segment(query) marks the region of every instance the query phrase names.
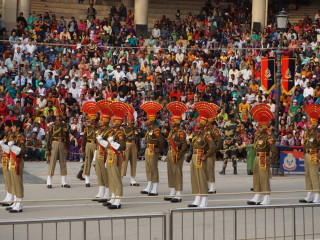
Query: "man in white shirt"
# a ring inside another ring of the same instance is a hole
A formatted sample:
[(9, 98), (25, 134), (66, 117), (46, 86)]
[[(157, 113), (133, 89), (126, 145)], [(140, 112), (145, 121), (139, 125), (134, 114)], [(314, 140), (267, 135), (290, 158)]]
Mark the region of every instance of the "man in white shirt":
[(6, 73), (8, 72), (8, 69), (5, 65), (4, 61), (1, 61), (0, 68), (0, 77), (3, 77), (5, 74)]
[(310, 95), (312, 98), (314, 94), (314, 90), (311, 86), (309, 81), (307, 84), (307, 87), (304, 89), (303, 94), (304, 98), (305, 98)]
[(137, 75), (134, 71), (133, 73), (133, 67), (129, 67), (129, 71), (126, 75), (126, 77), (129, 81), (133, 81), (137, 79)]
[(21, 41), (19, 38), (15, 44), (14, 44), (12, 48), (13, 48), (14, 52), (17, 52), (17, 48), (19, 47), (21, 52), (24, 52), (25, 51), (25, 47), (22, 43), (21, 45)]
[(295, 84), (295, 86), (300, 85), (301, 87), (301, 88), (305, 89), (307, 87), (307, 83), (309, 82), (308, 78), (307, 80), (305, 74), (304, 76), (303, 74), (301, 79), (296, 79)]
[(248, 64), (246, 67), (246, 69), (241, 70), (241, 72), (243, 79), (247, 82), (249, 81), (252, 75), (252, 71), (250, 69)]
[(247, 93), (245, 96), (247, 100), (248, 103), (251, 104), (256, 100), (256, 95), (253, 93), (251, 88), (248, 88)]
[(68, 92), (69, 93), (71, 93), (73, 98), (78, 99), (79, 99), (80, 95), (80, 90), (81, 89), (77, 88), (76, 82), (74, 81), (71, 82), (71, 87)]
[(157, 39), (158, 38), (160, 37), (161, 33), (160, 29), (159, 29), (157, 24), (155, 24), (154, 29), (152, 31), (152, 36)]
[(121, 81), (125, 77), (125, 73), (122, 71), (121, 70), (120, 66), (118, 66), (117, 65), (116, 70), (112, 71), (110, 75), (111, 76), (115, 77), (116, 80), (119, 84)]
[(45, 80), (48, 76), (48, 73), (51, 72), (52, 72), (53, 77), (54, 76), (58, 74), (57, 73), (54, 69), (52, 64), (49, 64), (48, 67), (49, 68), (45, 70), (44, 75)]
[(92, 88), (96, 88), (94, 87), (100, 88), (101, 84), (102, 86), (102, 81), (99, 77), (98, 79), (98, 74), (94, 74), (93, 80), (92, 78), (89, 82), (89, 87)]
[(39, 99), (38, 97), (36, 102), (37, 106), (41, 109), (44, 109), (47, 105), (47, 99), (46, 101), (45, 96), (44, 94), (40, 94), (40, 95)]
[(25, 47), (26, 53), (28, 53), (33, 54), (37, 48), (38, 47), (34, 44), (34, 40), (32, 38), (28, 44), (27, 43)]
[(234, 65), (231, 70), (230, 68), (228, 75), (229, 79), (230, 82), (231, 78), (232, 73), (233, 74), (237, 82), (241, 74), (239, 70), (238, 71)]
[(183, 54), (181, 49), (178, 49), (178, 53), (176, 55), (176, 62), (177, 60), (178, 64), (182, 64), (182, 63), (184, 59), (184, 54)]

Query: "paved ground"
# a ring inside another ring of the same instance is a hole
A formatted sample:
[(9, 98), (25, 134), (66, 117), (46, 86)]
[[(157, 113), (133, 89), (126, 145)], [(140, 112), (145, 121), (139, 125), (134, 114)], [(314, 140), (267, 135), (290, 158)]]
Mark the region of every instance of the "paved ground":
[[(119, 210), (110, 210), (93, 201), (86, 200), (50, 202), (25, 203), (24, 211), (21, 215), (7, 213), (4, 209), (0, 209), (0, 220), (27, 219), (64, 217), (94, 216), (117, 215), (123, 215), (166, 212), (170, 209), (175, 208), (185, 208), (189, 202), (193, 201), (193, 197), (185, 197), (181, 203), (172, 203), (163, 201), (162, 197), (157, 198), (128, 199), (123, 202), (123, 208)], [(90, 188), (86, 188), (83, 182), (78, 180), (75, 176), (81, 165), (81, 163), (68, 162), (68, 175), (67, 180), (71, 187), (70, 189), (61, 188), (60, 179), (59, 175), (53, 176), (53, 189), (47, 189), (45, 183), (47, 166), (45, 162), (25, 162), (25, 200), (87, 198), (91, 198), (97, 194), (98, 189), (96, 177), (92, 173), (92, 182)], [(225, 193), (248, 192), (252, 184), (252, 176), (247, 175), (246, 170), (246, 163), (239, 162), (239, 175), (232, 175), (232, 166), (228, 166), (226, 176), (218, 175), (222, 162), (217, 162), (216, 171), (216, 182), (218, 193)], [(272, 190), (276, 191), (287, 190), (304, 190), (305, 186), (303, 173), (294, 175), (277, 176), (272, 178)], [(209, 206), (240, 206), (246, 204), (246, 201), (252, 197), (252, 195), (233, 195), (224, 196), (210, 195), (209, 200)], [(142, 196), (139, 192), (146, 184), (144, 169), (144, 161), (138, 161), (137, 181), (140, 182), (140, 187), (133, 187), (129, 186), (130, 177), (124, 177), (124, 196)], [(274, 194), (271, 196), (272, 200), (272, 204), (294, 204), (306, 193), (291, 193), (289, 194)], [(166, 168), (166, 163), (159, 161), (159, 168), (160, 175), (159, 194), (161, 195), (168, 194)], [(189, 194), (191, 191), (189, 164), (185, 162), (184, 167), (184, 193)], [(4, 198), (5, 194), (3, 182), (0, 182), (0, 199)], [(56, 173), (59, 174), (59, 165), (57, 165)]]

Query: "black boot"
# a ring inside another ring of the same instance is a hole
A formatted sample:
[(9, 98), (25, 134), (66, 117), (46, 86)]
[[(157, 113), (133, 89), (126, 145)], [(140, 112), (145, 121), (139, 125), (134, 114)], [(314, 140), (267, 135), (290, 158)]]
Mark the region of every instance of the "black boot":
[(234, 169), (233, 174), (236, 175), (237, 175), (237, 167), (234, 167)]
[(219, 174), (224, 175), (225, 175), (225, 169), (227, 168), (223, 167), (222, 169), (223, 170), (219, 172)]
[(84, 181), (85, 179), (84, 177), (83, 179), (82, 173), (83, 175), (83, 170), (81, 169), (78, 173), (76, 177), (80, 180)]

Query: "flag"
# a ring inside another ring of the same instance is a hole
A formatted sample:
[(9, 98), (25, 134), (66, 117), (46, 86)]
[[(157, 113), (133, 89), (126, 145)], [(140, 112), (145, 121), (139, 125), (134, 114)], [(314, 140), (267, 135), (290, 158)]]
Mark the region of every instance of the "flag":
[(276, 75), (275, 58), (269, 57), (263, 57), (261, 61), (261, 84), (263, 88), (266, 92), (268, 94), (275, 88), (276, 84)]
[(295, 71), (295, 58), (291, 58), (287, 56), (283, 56), (281, 60), (282, 67), (281, 72), (282, 70), (282, 88), (284, 93), (290, 95), (294, 89), (295, 85), (294, 79)]

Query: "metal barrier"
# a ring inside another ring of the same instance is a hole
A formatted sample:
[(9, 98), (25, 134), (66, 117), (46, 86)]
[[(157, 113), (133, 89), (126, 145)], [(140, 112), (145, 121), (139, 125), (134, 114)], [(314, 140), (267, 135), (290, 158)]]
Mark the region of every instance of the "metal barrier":
[(126, 239), (149, 239), (166, 240), (166, 214), (148, 214), (144, 215), (111, 216), (101, 217), (66, 218), (62, 219), (48, 219), (9, 221), (4, 221), (0, 222), (0, 239), (13, 240), (33, 239), (49, 240), (53, 239), (57, 240), (64, 239), (91, 240), (100, 239), (115, 239), (119, 240)]
[(320, 239), (320, 204), (302, 204), (300, 205), (281, 205), (225, 207), (174, 209), (170, 210), (168, 217), (169, 223), (167, 229), (167, 213), (155, 214), (97, 217), (70, 218), (62, 219), (48, 219), (9, 221), (4, 221), (0, 222), (0, 239), (12, 240), (33, 239), (57, 240), (68, 239), (86, 240), (105, 239), (141, 239), (164, 240), (168, 237), (171, 240), (205, 239), (222, 240), (275, 239)]
[(209, 239), (226, 240), (230, 239), (234, 240), (249, 239), (320, 239), (320, 204), (310, 204), (306, 205), (282, 205), (260, 206), (221, 207), (205, 208), (199, 208), (177, 209), (170, 210), (169, 231), (169, 239), (176, 240), (181, 239), (185, 240), (190, 239)]

